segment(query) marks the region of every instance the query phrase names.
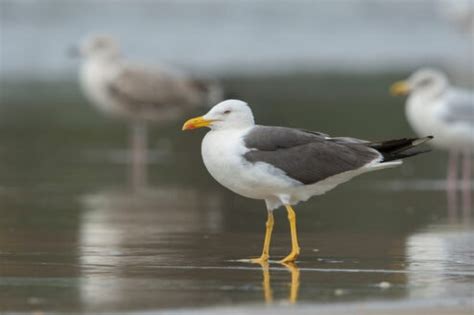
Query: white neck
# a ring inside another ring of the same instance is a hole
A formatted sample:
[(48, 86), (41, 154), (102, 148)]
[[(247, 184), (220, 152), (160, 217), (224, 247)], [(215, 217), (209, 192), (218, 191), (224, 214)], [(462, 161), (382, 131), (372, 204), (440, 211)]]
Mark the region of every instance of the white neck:
[(428, 98), (433, 99), (431, 98), (436, 98), (443, 94), (448, 88), (449, 87), (447, 83), (443, 81), (438, 81), (433, 84), (433, 85), (419, 89), (415, 90), (413, 94), (421, 95)]

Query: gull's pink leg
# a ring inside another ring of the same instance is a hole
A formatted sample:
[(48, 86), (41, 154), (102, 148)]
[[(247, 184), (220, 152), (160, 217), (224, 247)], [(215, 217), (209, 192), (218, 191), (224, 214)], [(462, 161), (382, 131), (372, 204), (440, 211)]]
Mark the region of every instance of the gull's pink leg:
[(463, 157), (462, 173), (463, 183), (463, 221), (468, 221), (470, 213), (472, 203), (471, 188), (471, 152), (468, 150), (464, 152)]
[(136, 120), (131, 122), (131, 183), (133, 191), (137, 191), (146, 187), (147, 181), (147, 166), (148, 162), (147, 159), (148, 155), (147, 148), (147, 129), (146, 122), (141, 120)]
[(447, 172), (447, 198), (448, 214), (448, 218), (451, 222), (455, 221), (457, 216), (456, 211), (457, 202), (456, 193), (458, 174), (458, 168), (459, 152), (454, 150), (449, 152), (449, 158)]

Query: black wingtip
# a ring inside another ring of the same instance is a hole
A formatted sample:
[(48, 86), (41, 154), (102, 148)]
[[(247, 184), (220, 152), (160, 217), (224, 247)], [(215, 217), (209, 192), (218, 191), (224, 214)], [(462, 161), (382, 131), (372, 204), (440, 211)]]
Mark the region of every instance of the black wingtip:
[(411, 147), (412, 146), (417, 146), (429, 141), (433, 139), (434, 137), (430, 135), (431, 136), (428, 136), (421, 138), (412, 139)]
[(385, 162), (401, 159), (424, 153), (431, 151), (430, 149), (423, 148), (419, 148), (419, 146), (435, 138), (431, 135), (426, 137), (418, 138), (409, 138), (393, 140), (386, 141), (379, 143), (370, 145), (375, 149), (381, 153), (383, 157)]

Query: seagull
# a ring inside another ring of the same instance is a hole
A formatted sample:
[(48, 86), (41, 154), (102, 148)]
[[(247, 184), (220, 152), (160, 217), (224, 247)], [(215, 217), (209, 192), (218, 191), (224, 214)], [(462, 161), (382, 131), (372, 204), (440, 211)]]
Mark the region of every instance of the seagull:
[(334, 138), (324, 133), (292, 128), (255, 125), (253, 113), (247, 103), (239, 100), (226, 100), (214, 106), (205, 116), (193, 118), (185, 122), (182, 129), (189, 130), (208, 126), (210, 130), (205, 136), (202, 142), (201, 151), (204, 165), (215, 180), (235, 193), (249, 198), (264, 200), (267, 208), (266, 232), (261, 256), (249, 261), (262, 264), (268, 263), (271, 236), (274, 223), (273, 211), (281, 206), (286, 208), (290, 225), (292, 248), (291, 252), (279, 262), (284, 263), (293, 263), (300, 253), (296, 227), (296, 215), (293, 206), (316, 195), (321, 195), (356, 176), (367, 172), (401, 165), (401, 159), (428, 151), (416, 147), (432, 138), (403, 139), (378, 142), (371, 142), (355, 138), (339, 137)]
[(157, 123), (172, 121), (180, 118), (183, 114), (201, 106), (214, 104), (222, 99), (222, 90), (216, 82), (196, 79), (165, 67), (152, 67), (132, 63), (122, 57), (118, 43), (115, 39), (107, 35), (95, 35), (85, 39), (79, 49), (79, 53), (83, 58), (79, 76), (82, 89), (90, 101), (100, 110), (108, 115), (128, 120), (131, 126), (132, 166), (132, 181), (135, 188), (146, 184), (147, 145), (147, 135), (146, 126), (149, 121)]
[(470, 207), (470, 189), (471, 163), (471, 155), (474, 150), (474, 92), (452, 87), (444, 74), (436, 69), (424, 68), (413, 73), (408, 79), (394, 83), (391, 87), (391, 94), (396, 95), (409, 95), (406, 104), (406, 116), (410, 124), (418, 135), (431, 134), (435, 137), (431, 144), (436, 148), (450, 151), (447, 172), (447, 182), (448, 192), (453, 191), (456, 185), (458, 174), (458, 167), (459, 155), (463, 155), (463, 162), (464, 200), (465, 207)]
[(441, 15), (452, 23), (457, 25), (459, 29), (465, 32), (470, 33), (472, 37), (474, 34), (474, 0), (439, 0), (437, 7), (438, 10)]

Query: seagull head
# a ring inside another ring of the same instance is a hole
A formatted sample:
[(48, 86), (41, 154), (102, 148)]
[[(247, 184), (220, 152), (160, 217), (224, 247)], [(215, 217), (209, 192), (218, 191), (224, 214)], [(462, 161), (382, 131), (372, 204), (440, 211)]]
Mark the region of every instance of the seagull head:
[(405, 80), (400, 81), (396, 82), (391, 86), (390, 90), (392, 95), (406, 95), (410, 93), (417, 92), (432, 94), (440, 94), (447, 88), (449, 84), (447, 79), (445, 75), (441, 72), (437, 70), (428, 68), (423, 68), (413, 73), (410, 77)]
[(219, 103), (212, 108), (208, 113), (203, 116), (190, 119), (184, 123), (182, 130), (190, 130), (203, 127), (208, 127), (214, 130), (231, 129), (240, 129), (250, 127), (254, 125), (254, 118), (251, 110), (247, 103), (239, 100), (230, 99)]
[(104, 59), (113, 58), (119, 56), (120, 52), (119, 46), (117, 42), (113, 37), (106, 35), (96, 35), (87, 38), (83, 41), (79, 48), (79, 52), (81, 56), (88, 58), (106, 58)]

